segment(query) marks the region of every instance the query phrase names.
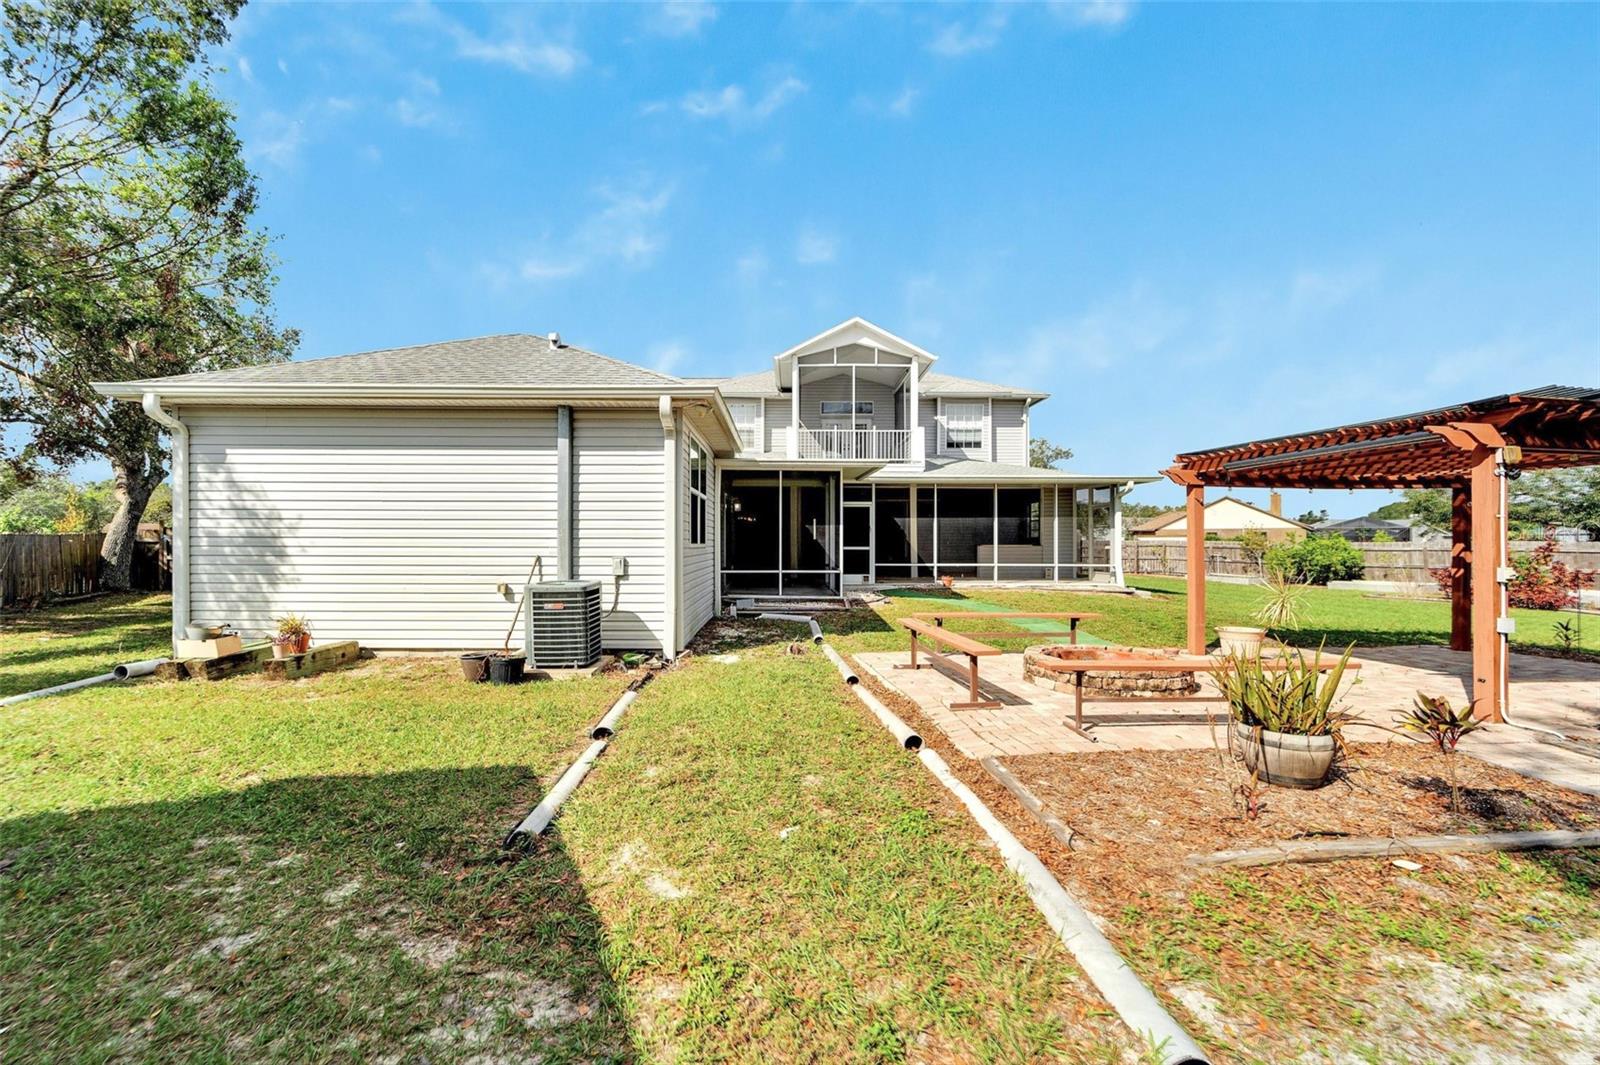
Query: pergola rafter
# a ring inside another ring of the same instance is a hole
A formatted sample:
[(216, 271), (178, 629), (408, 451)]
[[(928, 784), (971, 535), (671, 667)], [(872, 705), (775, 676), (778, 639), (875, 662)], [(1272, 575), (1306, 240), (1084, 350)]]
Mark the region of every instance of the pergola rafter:
[(1600, 388), (1549, 386), (1417, 413), (1179, 454), (1165, 475), (1186, 489), (1188, 577), (1188, 651), (1205, 652), (1204, 488), (1211, 487), (1374, 489), (1446, 488), (1452, 493), (1452, 648), (1473, 651), (1473, 705), (1476, 716), (1500, 721), (1508, 692), (1507, 647), (1511, 625), (1506, 608), (1508, 495), (1505, 482), (1524, 471), (1600, 464)]

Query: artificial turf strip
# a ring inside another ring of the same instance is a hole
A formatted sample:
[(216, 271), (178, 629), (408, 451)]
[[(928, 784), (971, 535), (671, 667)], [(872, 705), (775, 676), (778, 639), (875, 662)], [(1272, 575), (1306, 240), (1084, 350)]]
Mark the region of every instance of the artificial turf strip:
[(960, 1060), (1102, 1059), (1116, 1054), (1126, 1037), (1077, 973), (1074, 964), (959, 806), (861, 710), (822, 655), (811, 649), (791, 657), (781, 641), (736, 649), (737, 663), (702, 656), (660, 677), (635, 706), (604, 760), (566, 807), (557, 827), (608, 927), (611, 972), (627, 993), (631, 1023), (646, 1057), (684, 1060), (897, 1059), (907, 1055)]

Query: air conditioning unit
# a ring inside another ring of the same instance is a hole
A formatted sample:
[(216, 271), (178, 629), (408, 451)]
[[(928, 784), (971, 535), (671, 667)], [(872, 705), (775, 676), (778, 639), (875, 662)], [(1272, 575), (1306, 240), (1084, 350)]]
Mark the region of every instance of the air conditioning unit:
[(528, 584), (524, 594), (525, 646), (529, 668), (544, 669), (584, 668), (596, 664), (601, 654), (601, 583), (597, 581), (552, 581)]

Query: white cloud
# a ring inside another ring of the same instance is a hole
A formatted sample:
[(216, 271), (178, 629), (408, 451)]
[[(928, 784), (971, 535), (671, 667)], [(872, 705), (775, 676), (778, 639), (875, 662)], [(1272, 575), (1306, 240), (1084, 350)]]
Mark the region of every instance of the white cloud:
[(943, 25), (928, 44), (928, 50), (937, 55), (954, 58), (989, 49), (998, 44), (1008, 21), (1008, 13), (1003, 9), (995, 9), (982, 18), (970, 24), (954, 22)]
[(998, 364), (1008, 363), (1025, 377), (1065, 365), (1091, 370), (1102, 370), (1118, 364), (1130, 364), (1159, 350), (1175, 338), (1186, 323), (1186, 315), (1157, 298), (1148, 288), (1142, 285), (1106, 300), (1077, 316), (1043, 323), (1028, 330), (1015, 348), (1005, 354), (991, 353), (989, 361)]
[(286, 60), (280, 57), (276, 60), (276, 65), (280, 73), (286, 77), (289, 73), (289, 68)]
[(796, 262), (802, 265), (815, 265), (828, 263), (834, 261), (837, 255), (839, 241), (837, 237), (808, 226), (801, 231), (796, 240), (795, 254)]
[(921, 90), (908, 85), (892, 96), (880, 98), (864, 94), (857, 97), (855, 102), (858, 109), (868, 114), (882, 117), (897, 118), (909, 118), (914, 111), (916, 104), (921, 95)]
[[(743, 86), (734, 83), (715, 91), (701, 90), (688, 93), (678, 103), (679, 109), (690, 117), (703, 120), (725, 120), (732, 126), (747, 126), (763, 122), (792, 100), (808, 90), (807, 83), (790, 74), (774, 82), (758, 97), (752, 98)], [(646, 114), (661, 110), (661, 105), (645, 105)]]
[(687, 346), (680, 341), (674, 340), (654, 344), (647, 351), (648, 366), (660, 373), (671, 374), (684, 362), (688, 354)]
[(433, 128), (449, 125), (446, 113), (440, 104), (441, 90), (436, 78), (420, 74), (412, 74), (409, 79), (409, 90), (394, 101), (393, 107), (396, 118), (403, 125), (415, 128)]
[(567, 237), (545, 238), (539, 251), (526, 256), (512, 266), (490, 263), (479, 268), (489, 278), (503, 281), (513, 277), (536, 284), (573, 278), (605, 264), (638, 270), (650, 264), (665, 246), (667, 239), (660, 220), (673, 198), (675, 190), (669, 185), (653, 187), (640, 180), (625, 188), (605, 183), (593, 190), (601, 205), (579, 221)]
[(650, 14), (645, 23), (647, 30), (664, 37), (679, 38), (698, 35), (704, 25), (715, 20), (718, 14), (716, 6), (702, 0), (671, 0), (650, 8)]
[(301, 151), (307, 139), (304, 119), (284, 115), (275, 111), (268, 111), (261, 116), (261, 130), (246, 141), (246, 158), (251, 161), (259, 160), (281, 168), (290, 168), (298, 163)]
[(1369, 265), (1338, 270), (1301, 270), (1290, 281), (1288, 306), (1291, 312), (1298, 314), (1322, 313), (1340, 307), (1377, 280), (1379, 271)]
[(735, 269), (738, 280), (744, 285), (752, 286), (760, 282), (766, 274), (769, 266), (768, 258), (761, 249), (753, 249), (736, 259)]
[(249, 60), (246, 56), (240, 55), (237, 61), (237, 66), (238, 72), (243, 80), (248, 83), (254, 83), (255, 79), (253, 69)]
[(546, 32), (523, 16), (530, 9), (512, 7), (503, 10), (517, 14), (515, 18), (504, 19), (493, 34), (480, 34), (445, 14), (431, 3), (424, 0), (406, 9), (401, 19), (444, 35), (453, 42), (458, 56), (468, 60), (506, 66), (524, 73), (553, 78), (568, 78), (587, 62), (587, 56), (569, 41)]
[(1059, 0), (1051, 4), (1051, 9), (1061, 18), (1073, 25), (1114, 29), (1123, 25), (1132, 17), (1134, 4), (1128, 0)]

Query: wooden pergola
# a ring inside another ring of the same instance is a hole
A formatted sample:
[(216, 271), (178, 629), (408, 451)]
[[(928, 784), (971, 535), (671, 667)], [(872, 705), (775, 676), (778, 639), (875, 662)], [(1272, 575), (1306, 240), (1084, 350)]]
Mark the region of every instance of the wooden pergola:
[(1186, 489), (1187, 535), (1187, 640), (1189, 653), (1205, 652), (1204, 494), (1206, 487), (1374, 489), (1448, 488), (1452, 494), (1451, 648), (1472, 651), (1472, 707), (1477, 718), (1502, 721), (1508, 693), (1508, 638), (1514, 626), (1507, 609), (1508, 482), (1523, 471), (1600, 464), (1600, 388), (1549, 386), (1427, 411), (1177, 455), (1166, 476)]

